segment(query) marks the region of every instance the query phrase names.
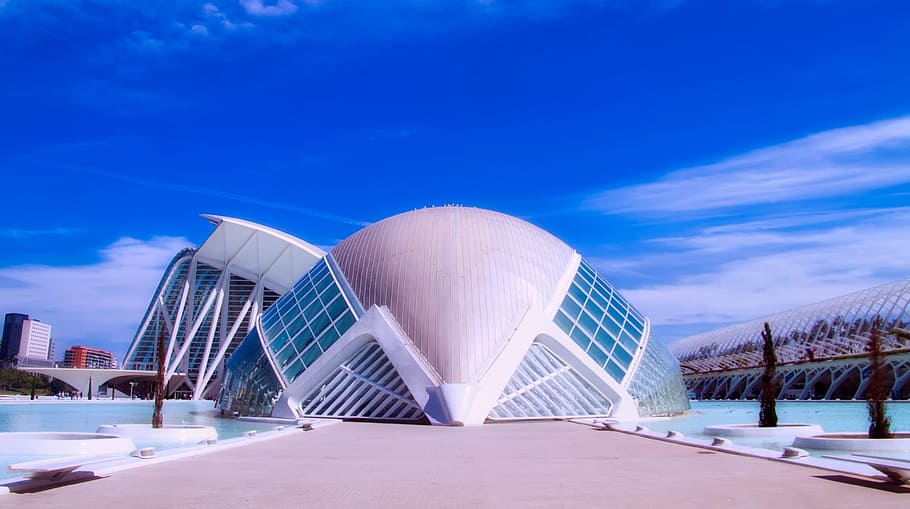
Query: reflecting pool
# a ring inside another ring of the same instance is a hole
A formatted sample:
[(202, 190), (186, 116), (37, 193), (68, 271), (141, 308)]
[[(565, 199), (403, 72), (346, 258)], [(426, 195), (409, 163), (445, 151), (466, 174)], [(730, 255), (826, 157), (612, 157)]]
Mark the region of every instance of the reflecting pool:
[[(869, 424), (865, 401), (779, 401), (776, 406), (780, 423), (807, 423), (821, 425), (826, 432), (867, 432)], [(663, 420), (650, 421), (642, 424), (653, 431), (662, 433), (672, 429), (693, 438), (711, 439), (701, 433), (705, 426), (721, 424), (757, 423), (759, 412), (759, 401), (693, 401), (690, 414)], [(910, 402), (888, 402), (888, 413), (893, 431), (910, 431)], [(777, 450), (792, 445), (792, 439), (782, 442), (772, 439), (729, 437), (735, 444)], [(832, 451), (808, 451), (815, 455), (832, 454)]]
[[(132, 400), (57, 401), (0, 401), (0, 432), (25, 431), (87, 432), (94, 433), (100, 424), (150, 424), (154, 405), (152, 401)], [(192, 401), (166, 400), (163, 411), (165, 424), (186, 424), (212, 426), (218, 431), (219, 440), (241, 437), (249, 430), (264, 431), (275, 429), (276, 424), (237, 421), (231, 418), (221, 418), (212, 401)], [(9, 464), (41, 458), (37, 456), (9, 456), (0, 451), (0, 479), (16, 476), (5, 472)], [(175, 446), (158, 443), (137, 443), (137, 447), (154, 447), (158, 450)]]

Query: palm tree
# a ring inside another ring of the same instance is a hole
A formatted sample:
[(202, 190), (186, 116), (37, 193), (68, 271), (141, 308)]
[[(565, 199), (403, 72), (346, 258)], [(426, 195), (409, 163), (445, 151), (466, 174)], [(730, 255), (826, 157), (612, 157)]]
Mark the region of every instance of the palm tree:
[(776, 411), (776, 399), (777, 386), (775, 378), (777, 359), (774, 347), (772, 334), (769, 323), (765, 322), (762, 334), (763, 342), (763, 359), (764, 369), (761, 379), (761, 402), (759, 420), (759, 427), (776, 427), (778, 422), (778, 417)]
[(165, 336), (164, 331), (159, 331), (157, 346), (157, 367), (156, 382), (157, 386), (155, 394), (154, 408), (152, 420), (152, 427), (157, 429), (163, 427), (163, 408), (164, 394), (166, 389), (165, 384)]
[(877, 323), (872, 326), (868, 343), (868, 349), (870, 353), (870, 366), (871, 370), (866, 398), (870, 421), (870, 425), (868, 434), (869, 438), (891, 438), (890, 421), (886, 414), (886, 401), (889, 390), (889, 385), (885, 377), (884, 353), (882, 352), (881, 335)]

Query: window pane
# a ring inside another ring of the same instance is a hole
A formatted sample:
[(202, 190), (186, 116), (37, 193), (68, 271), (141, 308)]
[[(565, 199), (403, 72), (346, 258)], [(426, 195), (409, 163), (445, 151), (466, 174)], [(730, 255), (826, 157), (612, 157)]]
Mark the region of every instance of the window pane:
[(322, 336), (318, 340), (320, 346), (324, 351), (331, 347), (334, 343), (339, 337), (338, 333), (334, 327), (329, 327)]
[(581, 306), (577, 303), (570, 297), (566, 296), (561, 306), (563, 310), (572, 320), (574, 322), (581, 310)]
[(590, 342), (590, 338), (580, 329), (576, 327), (570, 335), (573, 340), (584, 350), (586, 350)]
[(621, 365), (624, 368), (628, 368), (631, 363), (633, 356), (622, 347), (620, 346), (613, 351), (613, 356), (617, 363)]
[(557, 325), (567, 334), (569, 333), (573, 325), (573, 321), (568, 317), (561, 311), (562, 310), (558, 311), (554, 320)]
[(583, 311), (580, 316), (578, 323), (583, 327), (588, 335), (593, 336), (598, 327), (596, 320), (589, 315), (586, 311)]
[(588, 355), (602, 368), (607, 361), (608, 356), (606, 352), (605, 352), (595, 344), (592, 344), (588, 351)]
[(336, 321), (335, 325), (341, 334), (344, 334), (356, 321), (352, 313), (348, 310)]
[(611, 361), (607, 364), (606, 369), (609, 374), (618, 382), (621, 382), (625, 374), (623, 370), (618, 365)]
[(573, 296), (579, 303), (584, 303), (586, 299), (585, 291), (580, 288), (580, 287), (573, 283), (570, 287), (569, 294)]

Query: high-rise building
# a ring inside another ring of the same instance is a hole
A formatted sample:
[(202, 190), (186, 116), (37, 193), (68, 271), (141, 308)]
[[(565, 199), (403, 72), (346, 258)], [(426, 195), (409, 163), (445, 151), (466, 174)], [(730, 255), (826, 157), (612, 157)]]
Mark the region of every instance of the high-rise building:
[(2, 342), (0, 342), (0, 363), (7, 365), (13, 363), (18, 354), (22, 335), (23, 323), (29, 319), (29, 315), (18, 313), (6, 313), (4, 321), (4, 326), (2, 334)]
[(113, 369), (117, 367), (117, 363), (116, 359), (112, 353), (107, 351), (95, 348), (83, 346), (73, 346), (65, 351), (63, 367), (68, 368), (93, 369)]
[(8, 313), (5, 318), (3, 335), (0, 347), (0, 362), (7, 364), (17, 364), (21, 366), (48, 366), (51, 343), (51, 325), (29, 318), (28, 315), (17, 313)]

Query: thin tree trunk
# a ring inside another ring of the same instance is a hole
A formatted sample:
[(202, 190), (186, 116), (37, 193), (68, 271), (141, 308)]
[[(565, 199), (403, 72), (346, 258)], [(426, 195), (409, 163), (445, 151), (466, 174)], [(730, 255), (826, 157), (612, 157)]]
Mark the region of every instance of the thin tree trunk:
[(163, 425), (163, 408), (164, 394), (166, 390), (165, 381), (165, 336), (164, 331), (160, 331), (157, 343), (157, 364), (156, 387), (152, 425), (153, 428), (161, 428)]

